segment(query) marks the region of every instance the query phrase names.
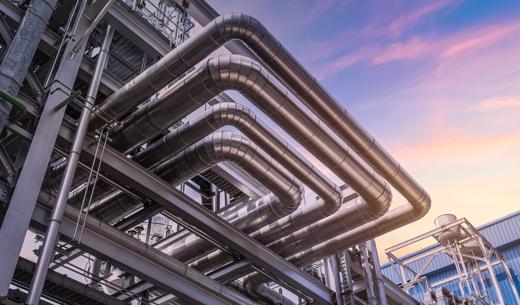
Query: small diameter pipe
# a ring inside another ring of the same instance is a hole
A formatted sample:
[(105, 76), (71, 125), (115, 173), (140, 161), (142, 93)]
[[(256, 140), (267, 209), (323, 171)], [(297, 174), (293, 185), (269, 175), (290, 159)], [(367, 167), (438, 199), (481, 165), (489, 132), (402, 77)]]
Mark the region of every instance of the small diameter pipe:
[(16, 113), (9, 119), (13, 122), (15, 122), (19, 120), (26, 114), (27, 110), (26, 106), (20, 101), (16, 98), (12, 96), (5, 91), (0, 89), (0, 98), (1, 98), (6, 102), (12, 105), (16, 110)]
[(85, 105), (83, 109), (70, 153), (68, 163), (62, 181), (57, 201), (53, 210), (42, 248), (31, 283), (27, 299), (26, 304), (31, 305), (38, 305), (47, 274), (50, 262), (54, 255), (54, 250), (58, 237), (59, 229), (66, 205), (73, 180), (77, 167), (84, 140), (88, 129), (89, 119), (93, 109), (89, 106), (94, 104), (103, 72), (108, 58), (108, 52), (114, 32), (111, 26), (107, 25), (106, 32), (98, 58), (93, 76), (88, 90), (87, 101), (89, 105)]

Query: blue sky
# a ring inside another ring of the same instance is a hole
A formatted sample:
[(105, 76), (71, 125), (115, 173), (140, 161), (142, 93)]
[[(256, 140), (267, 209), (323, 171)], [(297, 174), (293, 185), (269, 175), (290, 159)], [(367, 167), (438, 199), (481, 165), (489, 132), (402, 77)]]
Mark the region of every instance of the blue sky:
[[(433, 200), (432, 212), (422, 220), (378, 239), (381, 248), (386, 248), (396, 242), (433, 227), (433, 219), (441, 213), (449, 212), (464, 216), (477, 225), (519, 209), (520, 178), (520, 17), (520, 1), (396, 1), (347, 1), (333, 0), (311, 1), (293, 0), (287, 1), (215, 0), (210, 2), (221, 14), (229, 12), (243, 12), (259, 18), (294, 54), (417, 179), (429, 192)], [(396, 196), (395, 205), (405, 204), (402, 198)]]

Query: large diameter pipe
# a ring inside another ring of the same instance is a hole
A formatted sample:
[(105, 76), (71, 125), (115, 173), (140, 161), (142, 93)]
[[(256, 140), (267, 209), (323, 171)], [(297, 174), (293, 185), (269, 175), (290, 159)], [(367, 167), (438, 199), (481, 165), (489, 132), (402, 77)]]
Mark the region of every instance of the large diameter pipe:
[(269, 304), (284, 305), (296, 305), (295, 303), (287, 298), (281, 294), (275, 291), (264, 284), (268, 278), (262, 274), (258, 273), (254, 273), (245, 278), (242, 286), (247, 295), (254, 297), (256, 299), (261, 299), (268, 302)]
[(373, 221), (349, 231), (334, 237), (327, 241), (292, 256), (287, 259), (298, 266), (303, 266), (308, 265), (318, 260), (323, 257), (345, 249), (360, 243), (374, 238), (392, 231), (400, 227), (405, 223), (410, 223), (422, 217), (427, 213), (429, 206), (425, 206), (421, 208), (410, 205), (406, 205), (395, 208), (389, 211), (379, 219)]
[(54, 251), (59, 233), (59, 229), (67, 203), (70, 190), (79, 161), (79, 158), (87, 131), (92, 108), (89, 106), (94, 104), (98, 91), (102, 76), (108, 57), (108, 52), (113, 36), (113, 30), (111, 26), (107, 25), (106, 32), (97, 61), (94, 73), (87, 94), (87, 104), (83, 108), (76, 133), (73, 142), (68, 161), (62, 181), (57, 200), (50, 219), (50, 223), (47, 230), (43, 244), (41, 253), (38, 259), (36, 267), (28, 294), (27, 300), (27, 304), (31, 305), (35, 305), (39, 304), (42, 290), (47, 274), (50, 262), (54, 255)]
[[(355, 192), (343, 198), (345, 202), (336, 213), (303, 229), (293, 232), (282, 238), (274, 241), (269, 238), (269, 235), (264, 235), (270, 226), (265, 227), (249, 235), (264, 244), (270, 249), (283, 257), (287, 257), (293, 254), (298, 253), (330, 239), (331, 237), (355, 228), (362, 224), (362, 220), (349, 218), (353, 213), (352, 209), (356, 206), (350, 202), (360, 200), (359, 196)], [(191, 266), (202, 272), (207, 272), (234, 260), (222, 250), (218, 250), (192, 263)], [(289, 217), (297, 217), (298, 210)], [(297, 236), (299, 238), (298, 242), (293, 242)]]
[[(229, 14), (217, 18), (205, 27), (202, 32), (185, 42), (117, 92), (107, 99), (98, 112), (105, 112), (115, 117), (121, 116), (125, 111), (134, 107), (147, 97), (152, 95), (157, 87), (163, 87), (174, 78), (166, 76), (179, 76), (178, 69), (188, 66), (184, 72), (207, 56), (217, 48), (234, 39), (238, 39), (242, 41), (278, 75), (302, 101), (342, 139), (348, 144), (398, 190), (408, 201), (412, 205), (430, 205), (430, 198), (425, 191), (390, 155), (320, 84), (258, 20), (243, 14)], [(103, 123), (98, 115), (92, 119), (98, 128)], [(128, 102), (133, 99), (132, 103)]]
[[(83, 171), (77, 171), (73, 184), (73, 190), (69, 197), (69, 204), (79, 208), (83, 201), (84, 193), (87, 189), (91, 187), (93, 182), (89, 185), (86, 183), (89, 172)], [(157, 163), (174, 154), (181, 151), (181, 149), (165, 155), (159, 155), (149, 149), (145, 149), (137, 154), (134, 154), (131, 158), (145, 167), (150, 168)], [(51, 168), (46, 178), (44, 187), (49, 191), (57, 193), (67, 161), (65, 161)], [(114, 187), (102, 180), (98, 180), (96, 186), (94, 193), (92, 197), (94, 200), (92, 207), (96, 207), (101, 199), (104, 202), (105, 197), (114, 192)], [(122, 209), (122, 213), (114, 215), (120, 217), (127, 212), (131, 212), (136, 207), (140, 204), (133, 199), (127, 198), (130, 202), (119, 205)], [(228, 96), (218, 96), (209, 103), (217, 103), (221, 101), (233, 101)], [(111, 211), (102, 211), (99, 213), (95, 212), (94, 216), (106, 219), (113, 218), (113, 216), (102, 213)], [(119, 149), (114, 142), (110, 142), (112, 147)]]
[(339, 209), (342, 197), (340, 189), (329, 179), (278, 135), (273, 131), (247, 108), (239, 104), (229, 102), (216, 104), (201, 115), (190, 121), (153, 144), (141, 153), (135, 156), (143, 163), (150, 164), (148, 156), (154, 160), (166, 157), (184, 147), (191, 145), (211, 132), (219, 129), (224, 126), (232, 126), (238, 129), (265, 152), (278, 162), (304, 184), (314, 191), (321, 199), (303, 209), (297, 211), (289, 217), (284, 218), (270, 225), (255, 236), (262, 242), (275, 240), (320, 219), (330, 215)]
[[(0, 89), (12, 96), (16, 98), (26, 76), (33, 58), (58, 0), (32, 0), (9, 46), (0, 66)], [(2, 101), (0, 104), (0, 135), (6, 124), (12, 105)]]
[[(167, 181), (184, 181), (204, 170), (224, 160), (233, 162), (246, 169), (253, 176), (264, 182), (266, 186), (276, 194), (277, 200), (268, 200), (264, 197), (227, 216), (236, 227), (248, 234), (255, 230), (295, 211), (299, 205), (303, 190), (301, 185), (289, 174), (275, 163), (246, 138), (235, 132), (216, 132), (191, 146), (178, 155), (158, 165), (155, 171), (163, 176)], [(166, 252), (182, 261), (189, 261), (197, 258), (214, 249), (209, 242), (194, 235), (175, 244)], [(271, 193), (265, 197), (272, 198)]]
[(258, 63), (248, 58), (234, 55), (225, 55), (210, 59), (203, 65), (189, 74), (167, 91), (168, 99), (149, 104), (130, 116), (124, 125), (129, 127), (114, 135), (115, 140), (123, 134), (138, 137), (148, 125), (156, 129), (164, 129), (173, 124), (177, 119), (172, 114), (180, 118), (186, 115), (222, 91), (233, 89), (238, 90), (248, 98), (267, 114), (279, 125), (353, 188), (364, 199), (356, 202), (356, 215), (352, 215), (352, 219), (361, 219), (367, 222), (380, 216), (388, 209), (391, 199), (391, 192), (387, 184), (363, 164), (358, 161), (346, 145), (338, 141), (322, 127), (321, 123), (299, 107), (298, 103), (283, 86)]
[[(271, 206), (269, 210), (278, 211), (279, 215), (284, 215), (287, 211), (291, 211), (298, 205), (301, 198), (301, 186), (280, 164), (275, 162), (249, 140), (237, 133), (229, 132), (220, 132), (206, 138), (205, 142), (198, 136), (193, 136), (193, 132), (201, 136), (206, 132), (199, 133), (199, 129), (186, 125), (166, 136), (161, 142), (157, 142), (144, 151), (135, 155), (133, 159), (139, 162), (146, 167), (154, 166), (154, 172), (172, 184), (176, 185), (185, 181), (215, 164), (222, 161), (228, 160), (236, 163), (247, 172), (261, 181), (276, 196), (268, 195), (260, 200), (254, 201), (235, 211), (224, 214), (220, 213), (223, 218), (229, 221), (238, 221), (233, 224), (246, 223), (250, 226), (254, 224), (256, 229), (273, 221), (274, 215), (268, 216), (261, 211), (255, 211), (255, 206), (261, 206), (263, 210), (267, 208), (266, 203)], [(91, 205), (92, 213), (98, 214), (106, 221), (113, 221), (115, 217), (120, 217), (120, 213), (128, 210), (129, 200), (121, 190), (115, 190)], [(179, 154), (185, 148), (199, 141), (200, 150), (206, 149), (205, 154), (213, 156), (211, 162), (207, 160), (195, 159), (191, 162), (199, 161), (190, 165), (180, 158), (184, 154)], [(159, 165), (155, 165), (156, 161), (173, 155), (178, 155), (178, 159), (171, 158)], [(180, 166), (181, 163), (188, 168), (181, 170), (171, 170), (176, 166)], [(280, 213), (278, 205), (287, 207)], [(225, 153), (218, 154), (219, 150), (225, 150)], [(277, 160), (281, 156), (272, 154)], [(240, 219), (234, 220), (240, 215)]]

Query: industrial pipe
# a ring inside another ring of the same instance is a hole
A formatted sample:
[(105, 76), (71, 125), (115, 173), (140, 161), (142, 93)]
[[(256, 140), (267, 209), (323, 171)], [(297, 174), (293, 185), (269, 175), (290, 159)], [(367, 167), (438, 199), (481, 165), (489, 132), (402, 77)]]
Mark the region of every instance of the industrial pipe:
[(31, 285), (28, 293), (27, 304), (32, 305), (36, 305), (40, 303), (41, 294), (45, 281), (50, 262), (53, 258), (59, 233), (59, 229), (67, 203), (70, 190), (76, 171), (88, 127), (90, 115), (92, 110), (91, 105), (94, 105), (103, 72), (107, 62), (108, 57), (108, 53), (114, 32), (111, 26), (107, 25), (105, 35), (96, 64), (95, 70), (87, 93), (87, 104), (84, 105), (73, 142), (68, 161), (59, 191), (58, 197), (50, 219), (50, 223), (46, 232), (41, 253), (38, 258), (34, 274), (32, 278)]
[[(243, 14), (228, 14), (214, 19), (211, 23), (204, 27), (202, 32), (186, 41), (107, 99), (100, 109), (99, 114), (104, 112), (114, 117), (119, 117), (127, 110), (135, 106), (206, 57), (213, 51), (227, 42), (234, 39), (239, 39), (249, 46), (290, 88), (301, 100), (343, 140), (348, 144), (386, 179), (413, 205), (430, 205), (430, 198), (426, 192), (386, 151), (318, 82), (258, 20)], [(103, 124), (98, 114), (91, 119), (97, 128)]]
[[(273, 193), (258, 199), (231, 213), (226, 214), (225, 219), (247, 233), (269, 224), (278, 219), (293, 212), (298, 206), (301, 200), (302, 192), (302, 186), (286, 171), (246, 138), (235, 132), (218, 132), (201, 140), (196, 144), (197, 137), (187, 139), (185, 131), (192, 132), (193, 128), (181, 129), (167, 137), (168, 141), (151, 146), (149, 150), (135, 156), (135, 160), (140, 160), (147, 165), (162, 157), (182, 149), (182, 147), (196, 143), (183, 152), (158, 165), (153, 171), (174, 185), (185, 181), (215, 164), (224, 160), (235, 162), (246, 171), (264, 183)], [(210, 243), (193, 235), (171, 247), (171, 253), (184, 262), (195, 258), (213, 249)], [(119, 190), (112, 193), (103, 199), (112, 204), (122, 201), (122, 206), (128, 205), (123, 192)], [(105, 220), (111, 221), (116, 213), (106, 211), (98, 214)], [(145, 159), (146, 156), (154, 156), (154, 159)]]
[(262, 242), (275, 240), (334, 213), (341, 205), (341, 191), (331, 180), (326, 177), (313, 165), (273, 131), (247, 108), (239, 104), (226, 102), (215, 105), (201, 115), (188, 122), (153, 144), (148, 148), (135, 156), (136, 160), (147, 166), (154, 162), (153, 160), (162, 159), (184, 147), (188, 146), (210, 133), (224, 126), (229, 125), (238, 129), (265, 152), (278, 162), (304, 184), (314, 191), (321, 199), (303, 209), (297, 211), (289, 217), (284, 218), (266, 227), (254, 236)]
[[(17, 96), (29, 69), (33, 58), (58, 0), (32, 0), (11, 42), (10, 43), (0, 66), (0, 89), (12, 98)], [(12, 106), (17, 107), (17, 112), (13, 119), (19, 118), (24, 112), (23, 107), (13, 100), (3, 97), (9, 104), (0, 103), (0, 135), (6, 123)]]
[[(358, 219), (351, 219), (350, 217), (353, 213), (352, 209), (356, 206), (348, 201), (355, 201), (360, 200), (358, 194), (352, 193), (343, 199), (344, 203), (337, 212), (330, 216), (305, 228), (292, 233), (282, 238), (275, 241), (265, 237), (262, 233), (269, 230), (270, 225), (249, 235), (267, 246), (271, 250), (279, 254), (283, 257), (287, 257), (293, 254), (298, 253), (320, 243), (328, 240), (333, 236), (346, 232), (359, 226), (362, 220)], [(218, 250), (190, 264), (190, 266), (202, 272), (207, 272), (234, 260), (222, 250)], [(296, 217), (298, 210), (289, 217)]]
[[(295, 211), (299, 205), (303, 190), (302, 186), (289, 174), (246, 138), (235, 132), (216, 132), (186, 149), (181, 153), (158, 165), (155, 171), (161, 174), (166, 181), (184, 181), (212, 166), (224, 160), (233, 162), (247, 170), (252, 176), (257, 178), (265, 184), (276, 196), (269, 194), (249, 204), (245, 207), (227, 216), (231, 223), (246, 233), (250, 233), (255, 230)], [(208, 241), (193, 235), (171, 246), (166, 252), (184, 262), (195, 259), (213, 249)]]
[(298, 266), (302, 266), (310, 264), (324, 256), (331, 255), (336, 252), (343, 250), (364, 241), (369, 240), (394, 230), (400, 227), (405, 223), (410, 223), (423, 217), (429, 210), (429, 205), (407, 205), (394, 208), (378, 219), (332, 238), (328, 241), (312, 247), (304, 251), (289, 257), (288, 260)]
[(154, 103), (150, 103), (133, 114), (122, 124), (128, 128), (118, 131), (114, 136), (115, 141), (124, 138), (131, 139), (144, 133), (147, 128), (164, 129), (205, 103), (217, 94), (225, 90), (236, 89), (246, 96), (285, 130), (360, 194), (364, 200), (359, 200), (354, 203), (352, 219), (367, 222), (380, 216), (388, 209), (391, 199), (391, 192), (388, 186), (372, 171), (354, 157), (346, 145), (338, 141), (322, 127), (321, 123), (300, 108), (297, 102), (284, 87), (259, 64), (245, 57), (233, 55), (225, 55), (210, 59), (203, 65), (189, 74), (174, 85), (165, 93), (168, 97)]
[(262, 274), (255, 272), (244, 279), (242, 286), (244, 291), (250, 296), (255, 298), (259, 298), (272, 304), (279, 305), (297, 305), (295, 303), (281, 294), (268, 287), (266, 284), (264, 284), (267, 278)]

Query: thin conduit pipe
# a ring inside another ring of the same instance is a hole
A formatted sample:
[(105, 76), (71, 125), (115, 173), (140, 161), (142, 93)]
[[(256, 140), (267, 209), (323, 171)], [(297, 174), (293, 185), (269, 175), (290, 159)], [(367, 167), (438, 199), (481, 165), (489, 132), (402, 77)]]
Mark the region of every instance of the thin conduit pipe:
[[(427, 193), (389, 154), (319, 83), (260, 22), (254, 18), (243, 14), (233, 13), (216, 18), (209, 24), (204, 27), (202, 32), (186, 41), (113, 95), (109, 97), (100, 110), (117, 117), (129, 109), (135, 106), (174, 79), (202, 60), (213, 51), (231, 40), (238, 39), (242, 41), (278, 75), (302, 101), (342, 139), (348, 144), (398, 190), (408, 201), (412, 206), (423, 206), (429, 208), (431, 202)], [(98, 116), (92, 116), (93, 126), (101, 127), (102, 121)], [(412, 214), (410, 219), (417, 219)]]
[[(203, 65), (189, 74), (168, 90), (168, 98), (158, 102), (149, 104), (137, 111), (125, 121), (140, 128), (124, 130), (125, 135), (129, 138), (142, 134), (141, 126), (149, 126), (152, 121), (156, 132), (167, 127), (205, 103), (220, 92), (232, 89), (238, 90), (265, 112), (280, 126), (317, 157), (362, 196), (363, 200), (355, 202), (359, 214), (354, 219), (362, 219), (365, 223), (380, 216), (388, 209), (391, 199), (391, 192), (387, 184), (383, 181), (372, 171), (355, 159), (348, 147), (335, 139), (332, 135), (324, 130), (320, 122), (313, 118), (299, 107), (296, 101), (283, 86), (276, 81), (262, 66), (248, 58), (234, 55), (224, 55), (209, 60)], [(115, 140), (122, 138), (121, 131), (113, 135)]]
[[(83, 108), (76, 133), (74, 139), (68, 161), (59, 191), (58, 197), (50, 219), (50, 223), (46, 232), (41, 254), (38, 258), (37, 263), (28, 294), (27, 303), (33, 305), (39, 304), (40, 298), (47, 274), (50, 262), (53, 258), (58, 237), (61, 222), (67, 203), (69, 193), (79, 161), (80, 155), (88, 127), (91, 108), (86, 104)], [(94, 103), (97, 95), (102, 75), (108, 59), (108, 53), (114, 32), (112, 27), (109, 24), (106, 29), (104, 37), (95, 69), (87, 94), (87, 101), (90, 105)]]

